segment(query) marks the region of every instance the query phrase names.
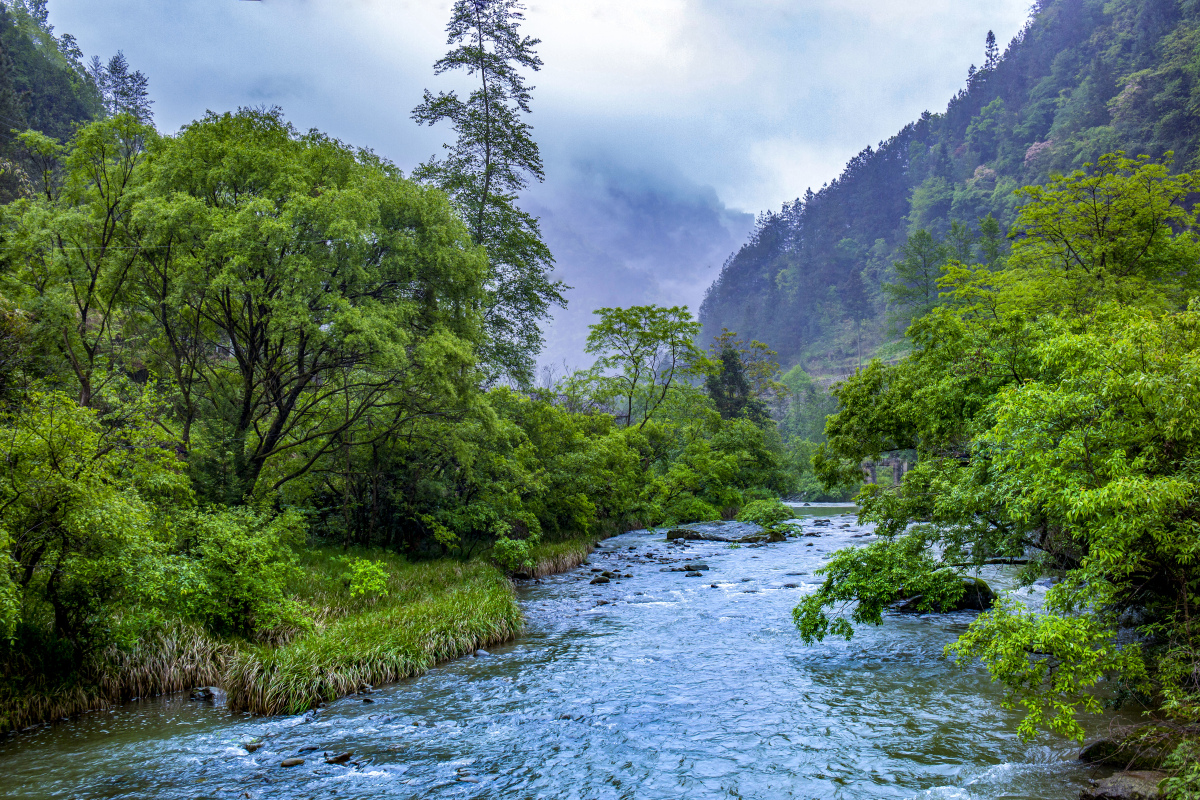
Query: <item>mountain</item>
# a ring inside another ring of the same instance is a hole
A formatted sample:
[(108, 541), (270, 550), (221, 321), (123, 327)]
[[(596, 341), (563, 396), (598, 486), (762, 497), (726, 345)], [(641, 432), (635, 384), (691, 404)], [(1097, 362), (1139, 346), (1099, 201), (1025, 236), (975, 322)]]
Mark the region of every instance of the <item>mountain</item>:
[(1113, 150), (1159, 158), (1173, 150), (1175, 170), (1200, 168), (1200, 0), (1042, 0), (1001, 56), (990, 33), (979, 69), (972, 68), (966, 83), (941, 114), (925, 113), (888, 140), (858, 153), (834, 181), (760, 216), (748, 241), (727, 260), (700, 308), (705, 340), (727, 328), (776, 348), (783, 366), (798, 364), (813, 374), (843, 373), (873, 354), (886, 355), (897, 347), (896, 320), (883, 285), (895, 280), (895, 264), (910, 236), (923, 229), (961, 255), (974, 255), (981, 220), (992, 214), (1005, 231), (1015, 218), (1018, 186), (1043, 182), (1053, 173), (1074, 170)]

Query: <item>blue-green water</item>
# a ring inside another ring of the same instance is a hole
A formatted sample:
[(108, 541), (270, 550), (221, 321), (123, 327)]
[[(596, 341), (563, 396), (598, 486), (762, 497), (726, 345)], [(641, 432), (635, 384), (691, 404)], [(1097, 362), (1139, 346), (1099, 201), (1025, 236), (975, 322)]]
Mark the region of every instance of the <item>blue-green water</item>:
[[(791, 608), (818, 582), (813, 573), (830, 551), (870, 539), (850, 516), (833, 516), (829, 525), (804, 525), (820, 535), (768, 546), (735, 548), (714, 541), (669, 546), (660, 535), (637, 531), (607, 541), (585, 567), (520, 588), (528, 624), (524, 637), (485, 656), (448, 663), (421, 678), (378, 689), (369, 698), (345, 698), (314, 714), (256, 719), (178, 697), (136, 702), (0, 742), (0, 798), (1074, 798), (1094, 773), (1074, 761), (1075, 745), (1048, 737), (1027, 744), (1015, 736), (1018, 714), (1000, 709), (999, 692), (980, 669), (958, 670), (943, 657), (941, 648), (967, 626), (972, 614), (888, 618), (882, 628), (863, 629), (853, 641), (803, 646), (790, 621)], [(702, 578), (664, 570), (696, 560), (710, 565)], [(592, 586), (592, 567), (634, 576)], [(347, 765), (326, 765), (323, 754), (354, 753)], [(260, 738), (265, 746), (250, 754), (241, 744)], [(281, 767), (287, 757), (304, 757), (301, 767)], [(827, 515), (844, 509), (816, 507), (802, 512)]]

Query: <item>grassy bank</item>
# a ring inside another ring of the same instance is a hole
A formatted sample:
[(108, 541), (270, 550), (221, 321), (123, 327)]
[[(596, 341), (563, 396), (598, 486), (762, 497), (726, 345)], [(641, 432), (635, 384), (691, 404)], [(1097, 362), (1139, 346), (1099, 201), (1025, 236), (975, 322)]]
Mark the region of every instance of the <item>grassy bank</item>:
[[(90, 677), (68, 684), (49, 684), (34, 677), (0, 682), (0, 733), (111, 706), (133, 698), (173, 693), (207, 685), (224, 688), (231, 709), (263, 714), (297, 713), (361, 689), (365, 684), (378, 685), (422, 674), (436, 664), (513, 638), (521, 629), (522, 619), (511, 581), (484, 557), (466, 561), (447, 559), (412, 563), (383, 550), (344, 553), (341, 548), (319, 547), (304, 550), (290, 592), (312, 621), (311, 627), (279, 631), (267, 642), (257, 644), (216, 638), (197, 626), (175, 621), (142, 637), (132, 649), (106, 651), (88, 670)], [(597, 537), (579, 537), (536, 546), (534, 578), (574, 569), (592, 553)], [(383, 592), (356, 596), (346, 578), (348, 558), (367, 559), (378, 566), (385, 581)], [(17, 671), (35, 677), (39, 671), (33, 664)]]
[(317, 557), (305, 570), (305, 577), (318, 591), (310, 598), (324, 603), (315, 609), (324, 619), (315, 630), (281, 646), (242, 647), (230, 659), (221, 683), (227, 693), (230, 709), (264, 714), (295, 713), (359, 690), (366, 684), (376, 685), (422, 674), (435, 664), (514, 637), (523, 623), (510, 581), (494, 567), (482, 561), (461, 562), (449, 560), (388, 566), (388, 595), (358, 608), (348, 593), (325, 588), (338, 583), (327, 574), (339, 567), (337, 560)]

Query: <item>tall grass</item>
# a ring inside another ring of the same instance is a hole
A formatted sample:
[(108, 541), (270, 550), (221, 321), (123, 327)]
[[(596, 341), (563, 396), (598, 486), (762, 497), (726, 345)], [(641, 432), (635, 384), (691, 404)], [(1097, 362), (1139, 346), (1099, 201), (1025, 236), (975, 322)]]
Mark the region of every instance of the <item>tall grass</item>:
[(234, 647), (207, 634), (201, 627), (176, 621), (143, 636), (130, 651), (112, 647), (92, 658), (79, 676), (70, 681), (52, 679), (26, 668), (20, 672), (30, 677), (0, 682), (0, 731), (23, 728), (42, 722), (61, 718), (91, 710), (103, 709), (134, 697), (144, 697), (186, 690), (202, 685), (218, 684)]
[[(288, 592), (304, 605), (313, 627), (273, 632), (264, 644), (216, 639), (200, 626), (177, 621), (145, 635), (132, 650), (110, 649), (99, 656), (87, 673), (92, 677), (66, 686), (44, 683), (0, 684), (0, 732), (107, 706), (135, 697), (148, 697), (211, 684), (225, 689), (231, 709), (263, 714), (296, 713), (363, 688), (419, 675), (438, 663), (514, 638), (523, 625), (511, 582), (484, 558), (410, 563), (401, 556), (377, 550), (344, 552), (340, 547), (318, 547), (302, 550), (299, 570)], [(588, 536), (541, 543), (534, 550), (535, 578), (574, 569), (590, 555), (598, 537)], [(387, 572), (387, 592), (382, 597), (352, 596), (344, 576), (347, 557), (370, 558)]]
[(531, 576), (538, 578), (567, 571), (576, 567), (585, 561), (593, 550), (596, 542), (594, 537), (565, 539), (563, 541), (539, 543), (533, 550), (534, 566)]
[(326, 622), (318, 630), (282, 647), (260, 646), (241, 650), (231, 658), (223, 682), (231, 709), (263, 714), (296, 713), (360, 689), (366, 684), (386, 683), (422, 674), (435, 664), (514, 637), (523, 623), (510, 582), (493, 567), (481, 562), (442, 561), (398, 566), (391, 571), (388, 596), (360, 609), (335, 590), (320, 594), (327, 604)]

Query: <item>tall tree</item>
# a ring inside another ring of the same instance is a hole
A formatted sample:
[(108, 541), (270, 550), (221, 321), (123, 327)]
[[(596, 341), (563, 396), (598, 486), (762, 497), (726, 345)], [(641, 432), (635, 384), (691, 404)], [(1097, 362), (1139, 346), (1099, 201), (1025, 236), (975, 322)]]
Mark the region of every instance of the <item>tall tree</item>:
[(521, 69), (538, 71), (543, 63), (533, 48), (541, 41), (519, 33), (525, 7), (515, 0), (455, 0), (447, 30), (451, 50), (434, 65), (436, 75), (462, 68), (479, 83), (464, 101), (456, 92), (424, 93), (424, 101), (413, 110), (413, 119), (426, 126), (449, 120), (458, 136), (443, 159), (432, 158), (413, 173), (416, 179), (430, 182), (447, 192), (460, 211), (475, 242), (488, 249), (490, 268), (485, 314), (488, 341), (481, 356), (491, 380), (506, 376), (523, 384), (531, 382), (535, 356), (544, 342), (538, 324), (553, 303), (565, 307), (561, 283), (550, 279), (553, 257), (542, 239), (537, 219), (517, 206), (518, 193), (533, 179), (540, 182), (545, 178), (539, 150), (522, 115), (530, 113), (531, 87), (526, 85)]
[(127, 60), (120, 50), (107, 63), (103, 63), (99, 57), (94, 56), (89, 65), (88, 72), (101, 95), (105, 111), (110, 117), (125, 113), (133, 115), (140, 123), (152, 124), (153, 115), (150, 107), (153, 101), (149, 99), (148, 78), (141, 71), (131, 71)]
[(638, 427), (644, 427), (667, 397), (670, 389), (686, 376), (703, 360), (703, 354), (693, 345), (700, 328), (684, 305), (669, 308), (651, 305), (622, 308), (603, 308), (596, 311), (602, 320), (590, 327), (586, 351), (600, 356), (594, 368), (601, 373), (602, 392), (615, 400), (623, 401), (624, 412), (615, 415), (630, 427), (637, 416), (641, 417)]
[(896, 282), (883, 284), (883, 290), (893, 308), (893, 321), (902, 329), (911, 321), (928, 313), (938, 302), (938, 280), (951, 249), (926, 230), (920, 229), (911, 235), (901, 249), (903, 259), (894, 263)]

